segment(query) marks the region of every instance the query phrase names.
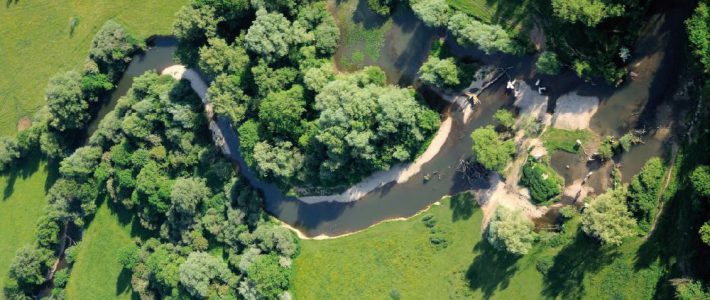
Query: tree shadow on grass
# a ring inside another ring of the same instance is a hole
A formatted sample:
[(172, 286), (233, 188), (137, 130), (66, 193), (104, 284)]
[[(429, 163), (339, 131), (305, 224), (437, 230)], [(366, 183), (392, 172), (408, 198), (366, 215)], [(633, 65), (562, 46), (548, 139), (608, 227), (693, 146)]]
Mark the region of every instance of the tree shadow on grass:
[(126, 292), (130, 287), (131, 278), (132, 276), (130, 271), (124, 268), (123, 268), (117, 278), (116, 285), (116, 296), (120, 295)]
[(6, 176), (6, 184), (3, 191), (3, 200), (7, 200), (14, 192), (14, 186), (18, 178), (27, 179), (39, 170), (40, 162), (44, 159), (39, 151), (35, 151), (30, 153), (27, 157), (23, 158), (19, 164), (4, 172), (0, 175)]
[(474, 196), (468, 192), (464, 192), (451, 197), (450, 206), (451, 211), (452, 209), (452, 221), (455, 222), (461, 220), (468, 220), (473, 214), (475, 206)]
[(580, 299), (584, 297), (585, 291), (583, 281), (587, 273), (595, 273), (621, 255), (618, 251), (601, 246), (580, 231), (573, 242), (562, 249), (554, 258), (552, 266), (546, 274), (542, 294), (547, 298)]
[(472, 290), (482, 290), (485, 299), (491, 298), (496, 290), (501, 290), (508, 287), (510, 280), (517, 271), (516, 263), (520, 256), (512, 255), (494, 248), (485, 241), (481, 241), (474, 246), (475, 258), (466, 273), (466, 281)]

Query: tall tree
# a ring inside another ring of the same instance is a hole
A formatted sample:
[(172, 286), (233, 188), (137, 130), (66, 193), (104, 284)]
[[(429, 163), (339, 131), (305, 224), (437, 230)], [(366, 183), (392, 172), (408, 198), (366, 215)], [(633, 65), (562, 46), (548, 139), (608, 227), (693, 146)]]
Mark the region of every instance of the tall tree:
[(524, 215), (522, 211), (518, 210), (512, 210), (503, 206), (499, 206), (496, 210), (489, 224), (487, 232), (487, 240), (495, 247), (501, 250), (517, 255), (522, 255), (527, 254), (535, 240), (534, 226), (533, 222)]
[(504, 141), (494, 129), (491, 125), (485, 127), (476, 129), (471, 135), (473, 142), (472, 149), (476, 160), (486, 168), (493, 171), (502, 172), (507, 164), (511, 159), (515, 151), (515, 146), (512, 140)]
[(622, 186), (614, 189), (611, 189), (600, 195), (587, 204), (587, 205), (581, 216), (582, 228), (585, 233), (605, 244), (616, 245), (620, 245), (625, 238), (633, 235), (636, 227), (636, 223), (628, 209), (625, 201), (628, 194), (626, 187)]
[(60, 131), (82, 129), (90, 118), (88, 110), (89, 106), (83, 95), (81, 77), (77, 71), (70, 71), (69, 72), (61, 73), (51, 78), (46, 91), (46, 98), (49, 114), (49, 125)]

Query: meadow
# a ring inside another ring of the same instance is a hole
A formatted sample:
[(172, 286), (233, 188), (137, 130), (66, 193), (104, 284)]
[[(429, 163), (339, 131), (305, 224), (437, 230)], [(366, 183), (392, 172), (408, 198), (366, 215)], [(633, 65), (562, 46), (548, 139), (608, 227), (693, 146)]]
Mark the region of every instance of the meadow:
[[(7, 0), (0, 9), (0, 64), (2, 68), (0, 74), (0, 135), (14, 135), (17, 131), (18, 122), (25, 117), (30, 117), (44, 105), (44, 91), (49, 78), (59, 72), (82, 67), (94, 35), (109, 18), (118, 21), (139, 38), (145, 38), (154, 34), (169, 34), (175, 12), (188, 0), (133, 1), (127, 0), (110, 1), (106, 0), (78, 1), (60, 0)], [(0, 175), (0, 186), (5, 191), (0, 201), (0, 235), (3, 239), (0, 245), (0, 289), (16, 250), (26, 244), (32, 243), (36, 222), (46, 204), (45, 193), (55, 178), (56, 166), (48, 165), (40, 155), (28, 157), (27, 162), (15, 169)], [(76, 26), (69, 26), (73, 19)]]
[(48, 179), (48, 166), (39, 159), (33, 159), (0, 178), (0, 187), (2, 191), (0, 198), (0, 236), (2, 240), (0, 244), (0, 286), (2, 289), (6, 273), (17, 249), (24, 245), (34, 243), (34, 233), (37, 220), (42, 214), (46, 202), (45, 195), (45, 185), (53, 179)]
[[(60, 0), (45, 0), (19, 1), (9, 0), (0, 9), (0, 63), (3, 67), (0, 78), (0, 135), (15, 134), (18, 121), (24, 117), (31, 117), (44, 103), (44, 89), (50, 77), (61, 71), (81, 68), (87, 55), (91, 41), (94, 35), (107, 20), (112, 19), (122, 24), (132, 33), (141, 39), (156, 34), (169, 34), (175, 12), (188, 0), (136, 1), (124, 0), (113, 1), (107, 0), (78, 1)], [(75, 19), (76, 24), (73, 28), (69, 24)]]
[(108, 203), (102, 203), (78, 247), (77, 257), (66, 290), (67, 299), (131, 299), (130, 274), (124, 270), (117, 259), (120, 248), (132, 244), (132, 237), (142, 233), (138, 224), (134, 224), (129, 213), (116, 208), (110, 207)]
[[(650, 247), (643, 238), (633, 238), (619, 248), (608, 248), (599, 246), (580, 231), (578, 217), (568, 220), (561, 234), (553, 237), (543, 237), (529, 254), (520, 257), (504, 254), (491, 247), (483, 238), (481, 228), (482, 212), (469, 198), (457, 197), (453, 199), (446, 199), (426, 212), (406, 221), (385, 223), (351, 236), (329, 240), (303, 240), (301, 253), (295, 261), (295, 276), (292, 289), (297, 299), (436, 299), (528, 299), (551, 298), (575, 299), (586, 298), (644, 299), (652, 297), (657, 284), (665, 272), (655, 252), (640, 252)], [(432, 238), (446, 241), (446, 248), (432, 243)], [(426, 224), (425, 219), (435, 219), (435, 224), (431, 229)]]

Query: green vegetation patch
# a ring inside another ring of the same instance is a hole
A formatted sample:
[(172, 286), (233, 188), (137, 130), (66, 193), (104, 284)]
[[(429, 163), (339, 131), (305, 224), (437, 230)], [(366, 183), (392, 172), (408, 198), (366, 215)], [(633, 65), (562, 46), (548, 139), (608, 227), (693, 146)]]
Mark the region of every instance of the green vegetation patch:
[[(329, 240), (303, 240), (300, 256), (294, 261), (295, 275), (292, 290), (297, 299), (389, 299), (390, 295), (397, 294), (403, 299), (492, 299), (581, 298), (600, 299), (615, 295), (619, 299), (644, 299), (653, 292), (663, 273), (655, 250), (639, 253), (639, 249), (652, 249), (642, 238), (634, 238), (618, 248), (602, 247), (579, 231), (579, 218), (575, 216), (564, 224), (561, 234), (544, 233), (526, 256), (512, 256), (495, 249), (483, 239), (481, 230), (482, 212), (474, 205), (466, 202), (462, 196), (446, 199), (426, 212), (406, 221), (385, 223), (350, 236)], [(432, 247), (431, 237), (446, 240), (446, 247)], [(440, 228), (434, 237), (431, 228)]]
[[(6, 272), (9, 268), (11, 262), (15, 255), (16, 250), (23, 246), (34, 242), (35, 225), (43, 212), (43, 208), (46, 204), (45, 193), (45, 184), (48, 175), (47, 166), (37, 157), (29, 157), (28, 162), (21, 167), (17, 168), (15, 173), (11, 173), (6, 176), (0, 177), (0, 186), (4, 190), (0, 200), (0, 270)], [(5, 280), (5, 273), (0, 275), (0, 292)]]
[[(95, 217), (86, 231), (79, 245), (76, 261), (72, 269), (70, 279), (66, 289), (66, 294), (69, 299), (131, 299), (130, 274), (124, 270), (118, 259), (121, 248), (132, 244), (131, 233), (132, 223), (122, 224), (119, 217), (105, 203), (98, 210)], [(125, 217), (130, 219), (129, 215)]]
[(482, 21), (487, 23), (491, 23), (495, 14), (497, 3), (485, 0), (446, 0), (450, 7), (457, 11), (460, 11), (470, 15), (476, 17)]
[(545, 203), (559, 195), (564, 184), (564, 179), (558, 174), (548, 164), (537, 162), (531, 159), (523, 166), (521, 181), (520, 179), (521, 184), (529, 188), (531, 199), (538, 204)]
[(548, 128), (542, 135), (541, 138), (545, 147), (551, 155), (554, 151), (560, 150), (571, 153), (580, 153), (581, 147), (578, 147), (576, 141), (579, 140), (582, 142), (582, 146), (593, 140), (594, 136), (593, 133), (588, 130), (568, 130), (552, 128)]
[(392, 28), (393, 22), (391, 18), (382, 17), (371, 10), (366, 5), (362, 8), (358, 7), (359, 0), (349, 0), (338, 3), (335, 7), (335, 18), (340, 29), (342, 35), (336, 58), (340, 66), (346, 70), (351, 71), (358, 69), (366, 65), (376, 63), (380, 56), (381, 51), (384, 45), (387, 32)]
[(83, 66), (93, 36), (108, 19), (115, 19), (140, 38), (145, 38), (154, 34), (169, 34), (175, 13), (187, 0), (132, 1), (126, 0), (111, 1), (107, 0), (99, 0), (88, 3), (79, 3), (67, 0), (39, 0), (37, 1), (8, 1), (0, 10), (0, 62), (3, 74), (0, 78), (0, 93), (3, 104), (0, 108), (0, 136), (14, 133), (19, 120), (24, 117), (31, 117), (44, 103), (44, 88), (49, 78), (59, 72)]

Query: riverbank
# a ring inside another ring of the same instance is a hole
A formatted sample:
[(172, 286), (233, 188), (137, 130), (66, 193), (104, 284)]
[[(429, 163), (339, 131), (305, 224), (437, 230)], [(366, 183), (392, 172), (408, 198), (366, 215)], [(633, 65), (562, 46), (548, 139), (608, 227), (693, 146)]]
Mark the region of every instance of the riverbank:
[(398, 184), (403, 183), (409, 180), (414, 176), (420, 173), (422, 166), (436, 156), (446, 141), (451, 131), (453, 121), (451, 116), (447, 116), (441, 124), (434, 137), (424, 153), (411, 163), (393, 165), (389, 170), (376, 172), (366, 178), (359, 183), (352, 186), (342, 193), (334, 195), (298, 197), (298, 199), (303, 202), (309, 204), (314, 204), (324, 202), (348, 202), (357, 201), (369, 193), (375, 190), (393, 182)]
[[(299, 197), (298, 200), (308, 204), (312, 204), (324, 202), (348, 202), (355, 201), (375, 190), (393, 182), (398, 183), (402, 183), (407, 181), (415, 175), (420, 173), (422, 166), (428, 162), (438, 154), (441, 148), (446, 141), (451, 131), (453, 122), (451, 116), (447, 116), (441, 124), (434, 137), (424, 153), (411, 163), (394, 165), (389, 170), (376, 172), (360, 182), (352, 186), (342, 193), (333, 195)], [(182, 65), (174, 65), (164, 69), (161, 73), (163, 75), (169, 75), (178, 80), (185, 79), (189, 81), (191, 86), (201, 99), (209, 111), (209, 102), (206, 95), (208, 86), (197, 72)], [(233, 142), (238, 144), (238, 141), (224, 140), (227, 143)], [(218, 127), (210, 125), (210, 129)]]

